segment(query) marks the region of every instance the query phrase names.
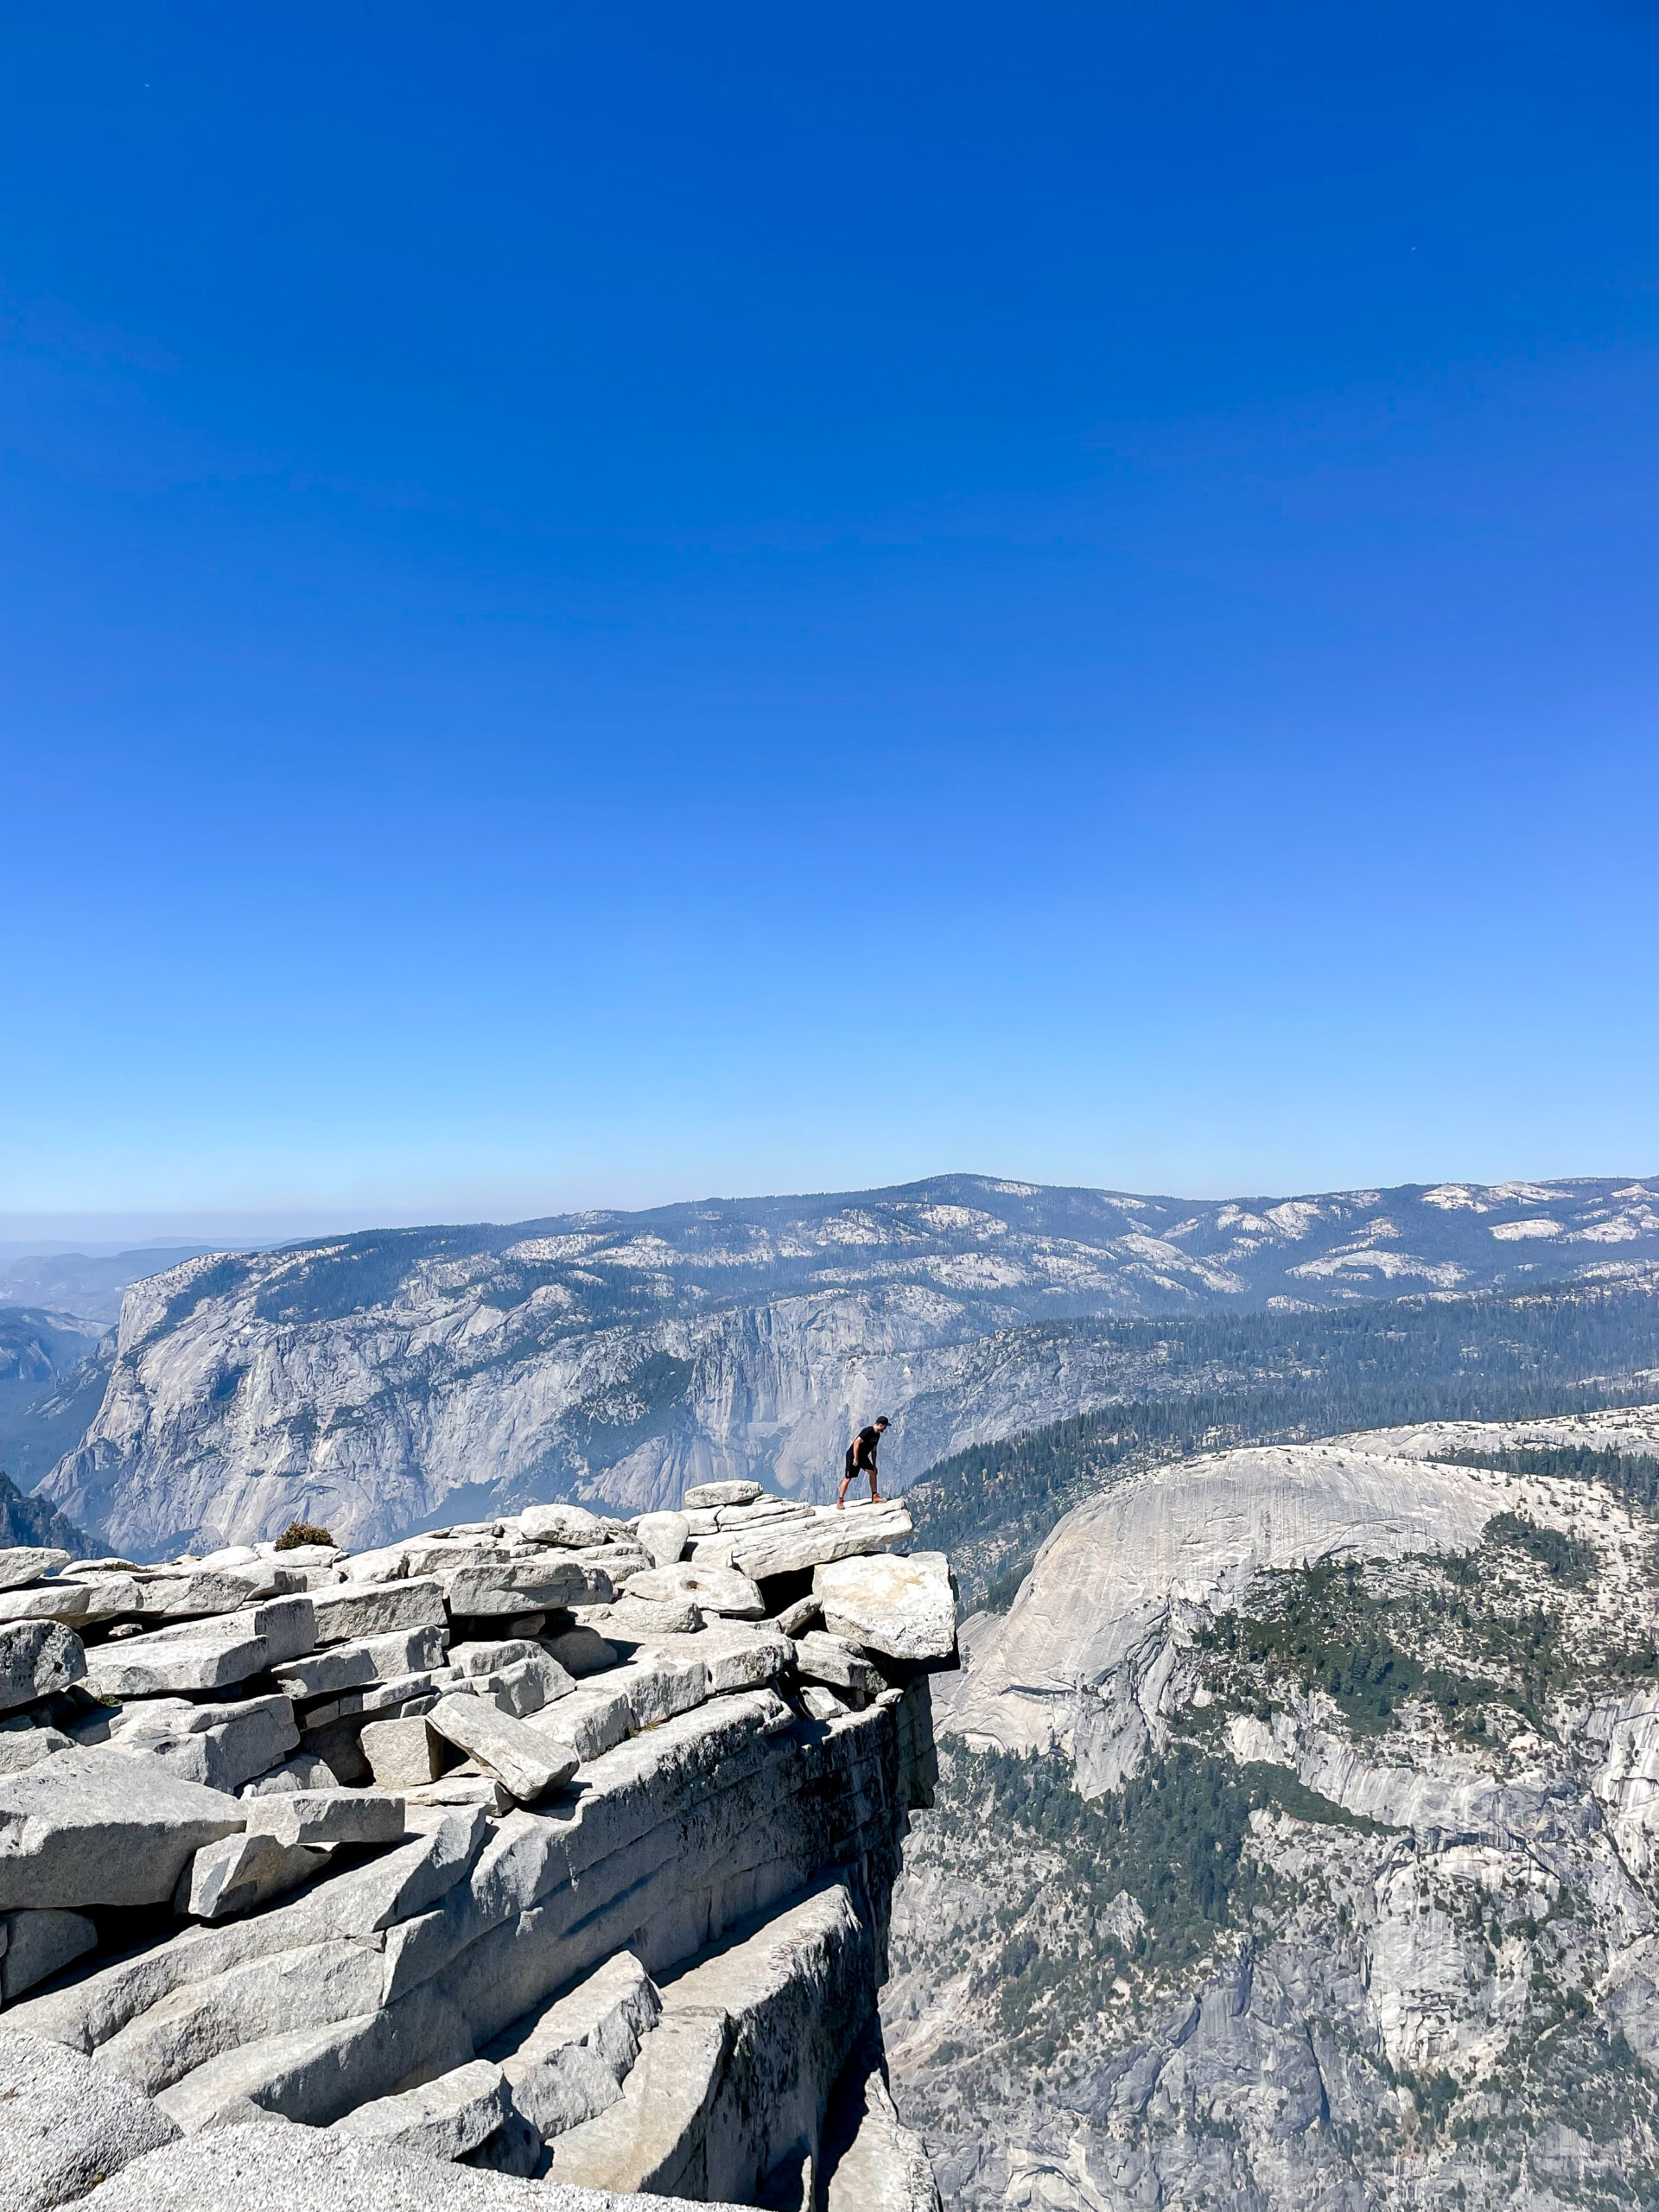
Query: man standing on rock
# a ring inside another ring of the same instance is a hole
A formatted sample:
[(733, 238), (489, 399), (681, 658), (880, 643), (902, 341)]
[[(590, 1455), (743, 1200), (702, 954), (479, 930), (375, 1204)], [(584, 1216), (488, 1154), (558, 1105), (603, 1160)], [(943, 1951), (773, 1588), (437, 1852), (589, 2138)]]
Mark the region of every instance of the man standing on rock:
[(874, 1422), (861, 1430), (847, 1451), (837, 1504), (838, 1510), (844, 1510), (847, 1490), (858, 1475), (868, 1472), (870, 1481), (872, 1503), (883, 1503), (879, 1489), (877, 1451), (882, 1435), (890, 1424), (887, 1416), (879, 1416)]

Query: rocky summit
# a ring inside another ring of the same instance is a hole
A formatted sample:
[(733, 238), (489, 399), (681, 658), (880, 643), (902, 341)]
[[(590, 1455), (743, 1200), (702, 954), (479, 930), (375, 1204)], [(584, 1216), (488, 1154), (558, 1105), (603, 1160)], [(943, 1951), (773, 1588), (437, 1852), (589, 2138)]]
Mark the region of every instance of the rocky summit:
[(116, 2212), (386, 2212), (442, 2203), (475, 2212), (575, 2212), (687, 2203), (929, 2212), (939, 2200), (923, 2145), (900, 2120), (887, 2082), (876, 2007), (901, 1839), (934, 1782), (930, 1682), (956, 1665), (956, 1597), (944, 1558), (914, 1550), (902, 1507), (811, 1508), (747, 1483), (687, 1495), (677, 1510), (624, 1522), (564, 1505), (448, 1528), (351, 1556), (322, 1530), (152, 1564), (13, 1545), (0, 1561), (0, 2212), (96, 2202)]

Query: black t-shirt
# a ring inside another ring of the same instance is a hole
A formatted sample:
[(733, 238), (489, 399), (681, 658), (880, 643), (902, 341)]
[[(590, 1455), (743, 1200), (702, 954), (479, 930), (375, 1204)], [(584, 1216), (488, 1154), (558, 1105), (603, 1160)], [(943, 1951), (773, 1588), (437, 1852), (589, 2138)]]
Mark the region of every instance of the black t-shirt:
[(872, 1426), (868, 1426), (860, 1431), (851, 1448), (850, 1463), (855, 1470), (865, 1470), (875, 1464), (876, 1453), (882, 1432)]

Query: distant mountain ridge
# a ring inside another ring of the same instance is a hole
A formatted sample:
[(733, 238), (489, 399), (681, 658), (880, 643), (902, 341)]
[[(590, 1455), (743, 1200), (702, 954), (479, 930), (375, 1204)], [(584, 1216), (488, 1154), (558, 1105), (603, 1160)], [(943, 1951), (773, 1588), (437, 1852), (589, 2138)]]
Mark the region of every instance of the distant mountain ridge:
[(137, 1554), (268, 1534), (296, 1513), (359, 1543), (540, 1497), (578, 1495), (636, 1509), (671, 1500), (686, 1482), (754, 1473), (789, 1492), (822, 1496), (832, 1484), (849, 1428), (880, 1409), (895, 1416), (887, 1454), (899, 1479), (957, 1448), (1097, 1407), (1136, 1386), (1120, 1351), (1066, 1325), (1078, 1320), (1262, 1307), (1292, 1311), (1410, 1291), (1444, 1294), (1543, 1281), (1639, 1283), (1659, 1275), (1659, 1183), (1618, 1179), (1428, 1185), (1209, 1204), (955, 1174), (877, 1192), (685, 1204), (639, 1213), (591, 1212), (522, 1224), (372, 1231), (249, 1255), (202, 1255), (129, 1288), (104, 1400), (79, 1445), (54, 1467), (41, 1492), (106, 1541)]

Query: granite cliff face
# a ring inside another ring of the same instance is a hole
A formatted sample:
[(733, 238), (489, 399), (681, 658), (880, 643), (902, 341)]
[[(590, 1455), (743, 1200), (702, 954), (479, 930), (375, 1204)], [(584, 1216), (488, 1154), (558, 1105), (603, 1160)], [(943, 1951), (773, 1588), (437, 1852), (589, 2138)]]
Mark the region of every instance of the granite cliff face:
[(895, 1978), (883, 2005), (896, 2094), (927, 2141), (949, 2204), (1121, 2211), (1172, 2202), (1230, 2209), (1652, 2203), (1659, 2186), (1659, 1529), (1603, 1484), (1436, 1462), (1430, 1451), (1650, 1445), (1659, 1418), (1652, 1407), (1558, 1424), (1444, 1424), (1308, 1446), (1230, 1452), (1132, 1478), (1059, 1523), (1008, 1613), (964, 1623), (965, 1669), (938, 1700), (943, 1771), (936, 1810), (919, 1817), (894, 1903)]
[(957, 1449), (1101, 1405), (1137, 1382), (1122, 1351), (1071, 1325), (1077, 1318), (1331, 1304), (1408, 1289), (1448, 1292), (1528, 1280), (1643, 1278), (1659, 1260), (1659, 1201), (1647, 1185), (1612, 1181), (1424, 1188), (1215, 1205), (951, 1176), (892, 1191), (804, 1199), (728, 1202), (498, 1227), (382, 1232), (259, 1255), (200, 1256), (128, 1290), (106, 1390), (85, 1435), (41, 1485), (53, 1503), (112, 1545), (143, 1556), (272, 1535), (293, 1516), (322, 1520), (352, 1542), (376, 1541), (447, 1516), (569, 1495), (632, 1510), (671, 1502), (690, 1482), (755, 1475), (794, 1497), (825, 1496), (849, 1429), (880, 1408), (895, 1416), (887, 1456), (898, 1480)]
[(125, 2178), (114, 2202), (180, 2207), (462, 2205), (581, 2212), (667, 2200), (855, 2212), (938, 2212), (933, 2176), (887, 2092), (876, 2015), (891, 1889), (908, 1816), (932, 1785), (929, 1679), (955, 1664), (956, 1605), (944, 1559), (911, 1552), (903, 1509), (813, 1510), (734, 1484), (687, 1494), (683, 1509), (617, 1523), (559, 1504), (350, 1557), (323, 1537), (140, 1567), (31, 1547), (0, 1550), (0, 2208), (42, 2212)]

